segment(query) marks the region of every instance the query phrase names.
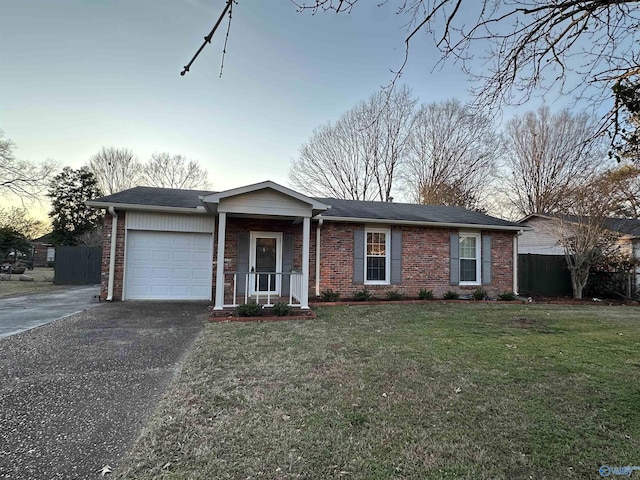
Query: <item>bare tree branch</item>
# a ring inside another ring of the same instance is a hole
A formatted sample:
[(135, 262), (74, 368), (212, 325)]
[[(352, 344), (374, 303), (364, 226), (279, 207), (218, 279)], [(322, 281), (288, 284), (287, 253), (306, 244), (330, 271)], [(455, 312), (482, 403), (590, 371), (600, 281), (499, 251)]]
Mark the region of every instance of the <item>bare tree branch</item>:
[(172, 155), (168, 153), (155, 153), (147, 163), (142, 166), (142, 176), (141, 183), (150, 186), (164, 188), (189, 189), (205, 189), (209, 188), (208, 174), (207, 170), (200, 167), (197, 161), (189, 160), (181, 155)]
[(95, 177), (98, 183), (98, 187), (104, 195), (108, 195), (137, 186), (141, 176), (140, 171), (141, 166), (131, 150), (125, 148), (103, 147), (99, 152), (91, 157), (88, 164), (88, 167)]
[(0, 130), (0, 196), (7, 197), (14, 196), (25, 202), (38, 200), (41, 195), (46, 192), (48, 185), (50, 179), (58, 167), (57, 163), (51, 160), (40, 163), (16, 159), (13, 154), (14, 144), (11, 140), (3, 138), (4, 134)]

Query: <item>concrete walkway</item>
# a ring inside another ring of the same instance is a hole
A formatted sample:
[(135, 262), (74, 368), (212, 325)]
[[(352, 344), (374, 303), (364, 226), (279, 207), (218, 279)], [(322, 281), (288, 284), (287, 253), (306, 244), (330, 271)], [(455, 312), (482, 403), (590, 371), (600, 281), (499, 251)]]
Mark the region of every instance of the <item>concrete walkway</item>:
[(71, 316), (0, 340), (0, 479), (101, 479), (100, 470), (108, 464), (116, 475), (118, 464), (149, 418), (201, 329), (206, 317), (207, 302), (179, 303), (121, 302), (100, 305)]
[(100, 293), (100, 285), (72, 287), (58, 290), (16, 297), (0, 298), (0, 338), (8, 336), (39, 326), (97, 305), (97, 302), (92, 302), (94, 296)]

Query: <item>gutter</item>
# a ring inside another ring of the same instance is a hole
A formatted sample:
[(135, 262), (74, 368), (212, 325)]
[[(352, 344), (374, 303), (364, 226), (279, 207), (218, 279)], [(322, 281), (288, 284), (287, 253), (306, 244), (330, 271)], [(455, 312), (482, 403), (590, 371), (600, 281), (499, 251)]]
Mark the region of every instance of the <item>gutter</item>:
[(521, 232), (525, 230), (532, 230), (532, 228), (520, 225), (514, 226), (492, 225), (461, 223), (438, 222), (428, 221), (403, 220), (385, 219), (362, 218), (354, 217), (323, 217), (319, 214), (315, 219), (340, 222), (365, 223), (401, 225), (428, 226), (453, 228), (474, 229), (495, 230), (516, 231)]
[(109, 275), (108, 284), (107, 301), (113, 301), (114, 285), (115, 264), (116, 248), (116, 242), (118, 217), (113, 206), (109, 206), (108, 210), (112, 218), (111, 235), (110, 252)]
[(320, 252), (321, 232), (321, 228), (323, 224), (323, 218), (319, 218), (317, 227), (316, 232), (316, 256), (315, 285), (315, 289), (316, 297), (320, 296)]
[[(203, 205), (194, 208), (188, 207), (177, 207), (165, 206), (147, 205), (133, 204), (119, 203), (115, 206), (123, 210), (151, 211), (167, 213), (176, 213), (199, 214), (209, 214)], [(108, 209), (115, 205), (112, 203), (93, 201), (88, 201), (84, 203), (89, 207), (100, 208), (104, 208)]]

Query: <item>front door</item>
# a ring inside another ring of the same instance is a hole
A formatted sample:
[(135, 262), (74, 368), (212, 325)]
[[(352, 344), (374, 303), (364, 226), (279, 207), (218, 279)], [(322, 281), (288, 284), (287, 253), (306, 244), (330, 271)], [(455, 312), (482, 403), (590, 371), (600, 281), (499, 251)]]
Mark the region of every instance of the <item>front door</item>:
[(275, 275), (276, 272), (282, 272), (282, 233), (268, 232), (251, 232), (251, 238), (250, 261), (249, 270), (256, 273), (255, 278), (250, 282), (251, 294), (263, 294), (267, 293), (279, 295), (281, 288), (281, 275)]

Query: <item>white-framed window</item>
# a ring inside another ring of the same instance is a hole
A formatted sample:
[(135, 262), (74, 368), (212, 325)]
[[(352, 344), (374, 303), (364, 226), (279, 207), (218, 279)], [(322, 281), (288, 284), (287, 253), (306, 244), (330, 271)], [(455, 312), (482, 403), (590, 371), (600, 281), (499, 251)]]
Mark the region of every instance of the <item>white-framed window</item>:
[(389, 229), (365, 229), (365, 239), (364, 284), (390, 284), (390, 241), (391, 237)]
[(481, 285), (481, 237), (479, 233), (461, 233), (459, 236), (459, 285)]

